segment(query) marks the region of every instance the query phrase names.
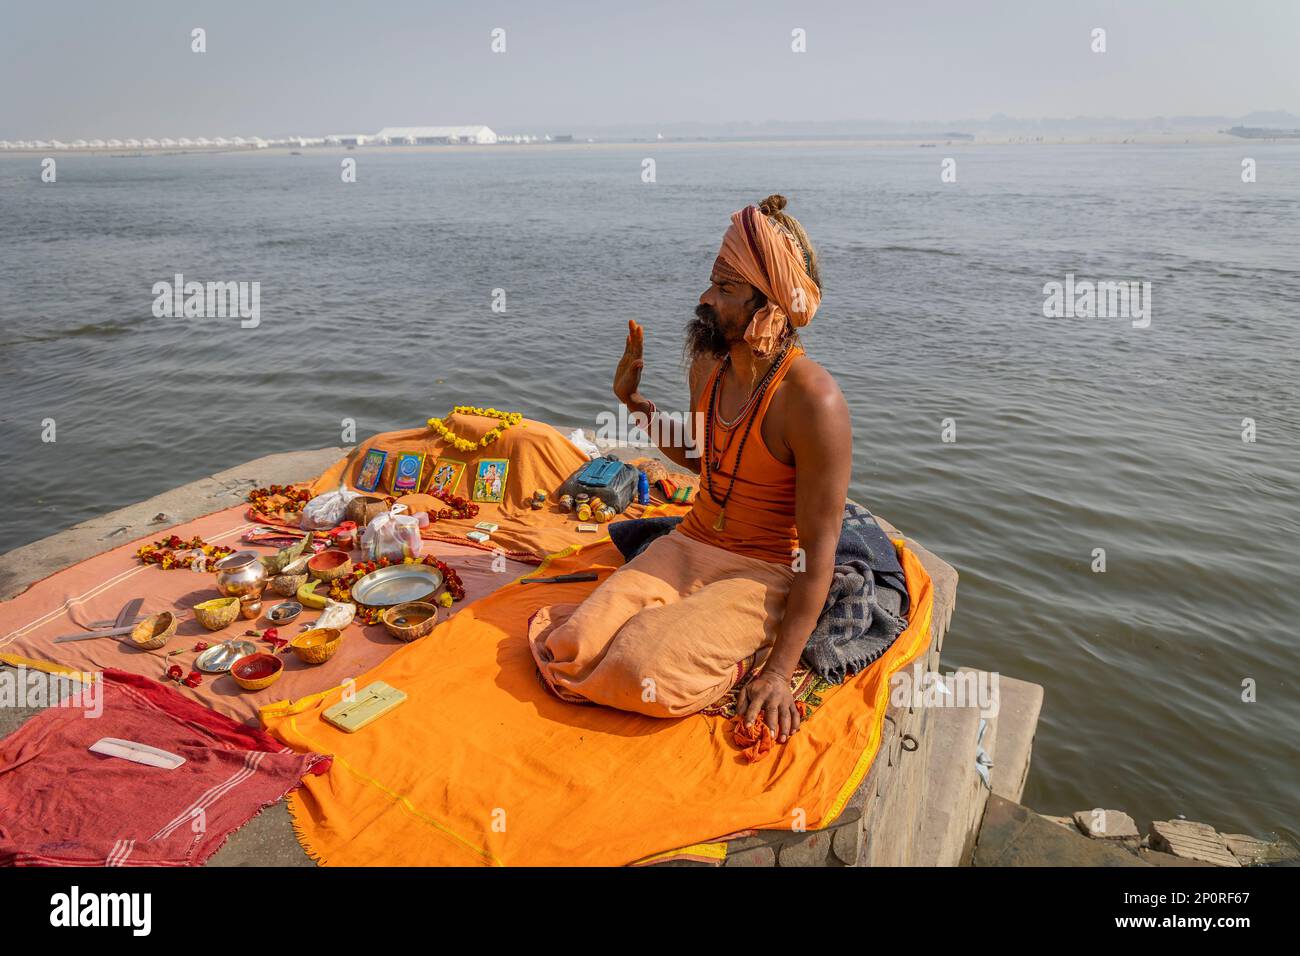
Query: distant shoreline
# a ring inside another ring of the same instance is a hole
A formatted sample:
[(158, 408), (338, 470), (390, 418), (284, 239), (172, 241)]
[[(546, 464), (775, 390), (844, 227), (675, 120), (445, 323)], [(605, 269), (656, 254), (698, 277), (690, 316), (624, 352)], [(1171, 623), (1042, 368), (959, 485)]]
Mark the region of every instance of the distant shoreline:
[(812, 138), (763, 138), (711, 139), (677, 138), (583, 142), (479, 145), (367, 145), (352, 147), (329, 145), (292, 147), (284, 146), (258, 148), (225, 146), (149, 148), (12, 148), (0, 151), (0, 155), (90, 155), (129, 158), (178, 155), (293, 155), (364, 155), (418, 153), (514, 153), (594, 150), (753, 147), (883, 148), (904, 149), (927, 148), (967, 148), (987, 146), (1025, 146), (1154, 145), (1177, 146), (1235, 145), (1252, 147), (1300, 143), (1300, 139), (1243, 138), (1222, 133), (1177, 134), (1149, 134), (1105, 136), (978, 137), (974, 139), (919, 138), (913, 139), (879, 139), (846, 137)]

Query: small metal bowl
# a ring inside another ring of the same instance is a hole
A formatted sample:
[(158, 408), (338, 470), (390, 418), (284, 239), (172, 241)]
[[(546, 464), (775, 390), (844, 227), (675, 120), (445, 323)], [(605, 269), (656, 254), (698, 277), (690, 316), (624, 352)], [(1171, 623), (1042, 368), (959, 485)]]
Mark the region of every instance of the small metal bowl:
[(296, 601), (285, 601), (272, 606), (267, 614), (267, 619), (276, 625), (289, 623), (296, 619), (303, 610), (303, 605)]
[(208, 673), (223, 673), (228, 671), (233, 663), (240, 658), (259, 652), (259, 648), (251, 642), (244, 640), (230, 640), (212, 646), (198, 655), (195, 661), (195, 666), (198, 670)]

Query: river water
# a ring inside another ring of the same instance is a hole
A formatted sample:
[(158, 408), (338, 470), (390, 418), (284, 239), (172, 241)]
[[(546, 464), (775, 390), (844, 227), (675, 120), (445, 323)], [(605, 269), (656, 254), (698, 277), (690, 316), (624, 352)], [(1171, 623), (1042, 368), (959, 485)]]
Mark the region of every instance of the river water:
[[(1046, 813), (1115, 806), (1143, 821), (1180, 814), (1238, 832), (1298, 834), (1300, 699), (1297, 688), (1300, 389), (1300, 146), (1275, 144), (878, 147), (841, 143), (682, 144), (116, 157), (61, 155), (55, 184), (40, 183), (38, 156), (0, 156), (0, 436), (4, 449), (4, 549), (269, 452), (340, 444), (342, 420), (356, 420), (358, 434), (410, 426), (457, 403), (493, 404), (553, 422), (590, 427), (611, 405), (609, 382), (629, 316), (647, 326), (647, 393), (667, 408), (684, 403), (681, 336), (732, 210), (779, 190), (820, 248), (826, 296), (805, 343), (839, 380), (854, 413), (854, 496), (954, 565), (962, 578), (944, 666), (974, 666), (1042, 684), (1047, 692), (1024, 802)], [(153, 285), (174, 277), (260, 283), (260, 320), (155, 318)], [(1081, 280), (1150, 282), (1149, 316), (1044, 317), (1044, 284)], [(340, 163), (357, 159), (357, 183), (342, 183)], [(956, 159), (956, 182), (941, 182), (941, 160)], [(1245, 157), (1257, 161), (1257, 182), (1241, 182)], [(494, 290), (504, 290), (506, 313), (492, 312)], [(655, 183), (643, 182), (644, 159), (655, 160)]]

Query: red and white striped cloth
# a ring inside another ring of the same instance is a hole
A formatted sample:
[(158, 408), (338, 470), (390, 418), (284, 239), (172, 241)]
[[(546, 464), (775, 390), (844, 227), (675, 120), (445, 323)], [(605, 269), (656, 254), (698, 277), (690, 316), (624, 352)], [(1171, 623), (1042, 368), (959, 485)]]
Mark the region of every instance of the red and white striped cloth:
[[(42, 711), (0, 743), (0, 864), (72, 866), (181, 866), (202, 864), (239, 826), (297, 786), (304, 774), (327, 770), (329, 757), (292, 752), (261, 730), (244, 726), (180, 695), (159, 681), (110, 669), (103, 674), (101, 715), (91, 716), (97, 708), (55, 706)], [(183, 756), (186, 762), (173, 771), (89, 752), (89, 746), (104, 736), (132, 740)]]

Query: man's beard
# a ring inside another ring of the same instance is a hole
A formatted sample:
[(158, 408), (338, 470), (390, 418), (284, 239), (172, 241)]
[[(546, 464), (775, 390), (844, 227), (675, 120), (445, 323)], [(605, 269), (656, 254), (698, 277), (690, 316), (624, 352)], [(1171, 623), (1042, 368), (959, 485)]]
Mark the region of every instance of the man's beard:
[(718, 316), (709, 305), (701, 304), (695, 308), (695, 317), (687, 323), (685, 350), (691, 360), (701, 357), (721, 358), (729, 352), (730, 346)]

